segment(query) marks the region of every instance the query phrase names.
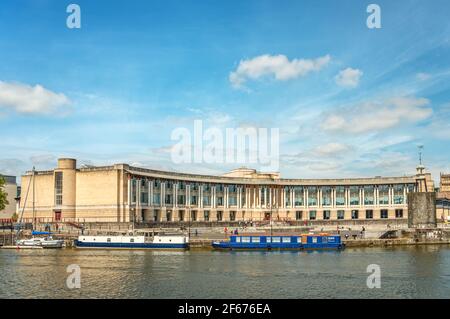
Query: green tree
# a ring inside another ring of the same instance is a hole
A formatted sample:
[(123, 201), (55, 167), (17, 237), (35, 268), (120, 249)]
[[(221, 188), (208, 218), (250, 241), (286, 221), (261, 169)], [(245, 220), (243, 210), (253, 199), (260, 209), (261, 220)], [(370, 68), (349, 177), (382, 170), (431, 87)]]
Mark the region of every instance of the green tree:
[(1, 175), (0, 178), (0, 210), (4, 210), (7, 204), (9, 204), (7, 198), (7, 194), (4, 190), (5, 181), (3, 177)]

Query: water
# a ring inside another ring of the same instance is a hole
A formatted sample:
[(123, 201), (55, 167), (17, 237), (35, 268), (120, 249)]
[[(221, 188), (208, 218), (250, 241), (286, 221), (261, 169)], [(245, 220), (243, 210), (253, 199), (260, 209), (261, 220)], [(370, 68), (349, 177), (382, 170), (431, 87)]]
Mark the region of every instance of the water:
[[(171, 252), (153, 251), (79, 250), (74, 249), (52, 250), (0, 250), (0, 298), (356, 298), (450, 298), (450, 246), (421, 246), (394, 248), (349, 248), (342, 252), (323, 251), (319, 252), (229, 252), (203, 251)], [(81, 289), (71, 289), (66, 287), (66, 266), (77, 263), (81, 269)], [(366, 269), (369, 264), (378, 264), (381, 268), (381, 289), (368, 289), (366, 285), (367, 275)]]

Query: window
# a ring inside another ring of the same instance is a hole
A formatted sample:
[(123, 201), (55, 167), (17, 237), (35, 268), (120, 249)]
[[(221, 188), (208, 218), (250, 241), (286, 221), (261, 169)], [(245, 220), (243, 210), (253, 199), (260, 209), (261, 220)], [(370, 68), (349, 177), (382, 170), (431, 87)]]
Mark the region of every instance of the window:
[(219, 192), (223, 192), (224, 190), (224, 185), (222, 184), (220, 184), (216, 186), (216, 191)]
[(324, 212), (323, 210), (323, 219), (325, 220), (329, 220), (331, 215), (331, 212), (329, 210), (325, 210)]
[(209, 221), (209, 216), (210, 212), (208, 211), (204, 211), (204, 219), (205, 221)]
[(252, 242), (255, 243), (260, 243), (260, 237), (252, 237)]
[(130, 241), (132, 243), (134, 243), (134, 238), (131, 238)]
[(185, 205), (186, 203), (186, 199), (185, 195), (178, 195), (177, 198), (178, 198), (177, 200), (177, 204), (180, 205)]
[(211, 204), (211, 196), (205, 195), (207, 196), (203, 196), (203, 206), (210, 206)]
[(170, 204), (174, 203), (172, 201), (172, 195), (170, 194), (166, 194), (165, 197), (165, 204)]
[(291, 237), (282, 237), (282, 242), (285, 243), (291, 243)]
[(191, 220), (193, 221), (197, 221), (197, 211), (191, 211)]
[(373, 219), (373, 210), (366, 210), (366, 219)]
[(108, 243), (111, 242), (111, 238), (107, 238), (107, 241)]
[(388, 217), (388, 210), (383, 209), (383, 210), (380, 211), (380, 217), (383, 219), (387, 219)]
[(389, 186), (387, 185), (380, 185), (379, 188), (379, 204), (382, 205), (388, 205), (389, 203)]
[(191, 198), (191, 205), (197, 205), (197, 199), (198, 199), (196, 195), (192, 195)]
[(229, 185), (228, 188), (229, 192), (232, 193), (236, 193), (237, 191), (237, 186), (235, 185)]
[(357, 186), (352, 186), (349, 188), (350, 196), (350, 205), (357, 206), (355, 205), (359, 205), (359, 187)]
[(184, 211), (182, 210), (178, 212), (179, 220), (180, 221), (184, 221)]
[(303, 187), (294, 187), (294, 205), (298, 207), (299, 206), (304, 206), (304, 191)]
[(331, 187), (322, 187), (322, 202), (323, 206), (331, 206), (332, 198), (331, 200), (331, 195), (332, 191)]
[(318, 188), (314, 186), (310, 186), (312, 187), (308, 187), (308, 205), (311, 206), (317, 206), (318, 192)]
[(337, 219), (339, 220), (343, 220), (345, 215), (345, 214), (344, 210), (338, 210), (337, 213)]
[(296, 220), (302, 220), (303, 218), (303, 212), (301, 211), (296, 211)]
[(394, 185), (393, 189), (394, 193), (394, 204), (400, 205), (398, 204), (404, 204), (404, 185), (400, 184), (402, 185)]
[(166, 188), (168, 189), (172, 189), (172, 182), (166, 182)]
[(249, 243), (250, 241), (250, 237), (242, 237), (241, 240), (243, 243)]
[(336, 189), (336, 206), (341, 206), (345, 205), (345, 187), (341, 186), (337, 186)]
[(172, 221), (172, 211), (170, 210), (169, 209), (166, 213), (166, 220), (168, 221)]
[(229, 205), (232, 206), (237, 206), (237, 196), (235, 195), (233, 196), (229, 196)]
[(396, 209), (395, 212), (395, 217), (398, 218), (403, 218), (403, 209)]
[(206, 184), (203, 186), (203, 190), (206, 192), (208, 192), (212, 189), (211, 188), (210, 184)]
[(156, 194), (154, 194), (153, 197), (153, 204), (155, 205), (159, 205), (160, 203), (160, 194), (158, 193)]
[(60, 206), (62, 205), (63, 187), (63, 173), (61, 172), (55, 172), (55, 204), (56, 206)]
[(223, 217), (223, 212), (222, 211), (218, 211), (217, 214), (217, 221), (222, 221)]
[(179, 182), (179, 188), (180, 190), (184, 190), (185, 188), (185, 183), (183, 182)]
[(351, 214), (351, 218), (353, 219), (357, 219), (359, 218), (359, 214), (358, 210), (352, 210)]
[(316, 220), (316, 211), (314, 210), (315, 211), (310, 211), (309, 215), (309, 219), (312, 220)]
[(217, 206), (223, 206), (223, 198), (224, 197), (221, 196), (217, 197)]
[(280, 243), (281, 242), (281, 238), (279, 237), (272, 237), (272, 243)]
[(230, 214), (230, 221), (235, 221), (236, 219), (236, 212), (235, 211), (231, 211)]
[(285, 187), (284, 189), (285, 197), (285, 205), (286, 207), (290, 207), (291, 205), (291, 189), (289, 187)]
[(374, 187), (372, 186), (364, 186), (364, 205), (373, 205), (374, 203)]
[(154, 179), (153, 186), (155, 189), (159, 189), (160, 185), (160, 181), (156, 180), (155, 181)]

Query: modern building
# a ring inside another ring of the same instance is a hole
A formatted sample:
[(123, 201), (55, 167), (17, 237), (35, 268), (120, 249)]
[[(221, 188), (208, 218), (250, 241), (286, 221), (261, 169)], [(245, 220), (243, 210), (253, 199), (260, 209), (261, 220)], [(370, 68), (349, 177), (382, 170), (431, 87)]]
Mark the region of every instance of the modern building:
[(18, 187), (16, 182), (16, 178), (15, 176), (11, 176), (1, 175), (0, 173), (0, 177), (1, 177), (6, 181), (5, 185), (4, 190), (7, 194), (7, 197), (8, 203), (5, 208), (5, 209), (0, 211), (0, 220), (11, 219), (16, 211), (17, 206), (16, 199), (18, 196)]
[(261, 221), (270, 219), (284, 221), (338, 221), (361, 220), (370, 221), (397, 220), (406, 222), (408, 214), (407, 193), (423, 189), (434, 189), (431, 175), (418, 168), (417, 175), (394, 177), (353, 178), (339, 179), (284, 179), (277, 173), (260, 173), (252, 169), (241, 168), (221, 176), (201, 175), (162, 171), (135, 167), (125, 164), (118, 164), (110, 166), (76, 168), (76, 159), (59, 159), (57, 169), (46, 171), (29, 172), (22, 177), (22, 185), (21, 210), (25, 205), (24, 214), (25, 221), (35, 218), (43, 222), (60, 221), (91, 222), (168, 222), (193, 221), (213, 222), (228, 221)]

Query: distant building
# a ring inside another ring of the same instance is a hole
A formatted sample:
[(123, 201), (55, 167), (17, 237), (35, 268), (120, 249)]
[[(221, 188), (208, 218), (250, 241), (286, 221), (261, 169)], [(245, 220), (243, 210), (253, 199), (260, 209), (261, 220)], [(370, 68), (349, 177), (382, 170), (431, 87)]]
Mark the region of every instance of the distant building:
[(16, 199), (18, 196), (18, 187), (16, 181), (16, 177), (14, 176), (10, 176), (2, 175), (0, 174), (1, 177), (3, 177), (6, 183), (5, 184), (4, 190), (7, 194), (7, 197), (8, 203), (5, 208), (5, 209), (0, 211), (0, 220), (5, 219), (9, 219), (13, 216), (16, 211), (17, 204), (16, 203)]
[(309, 222), (342, 222), (355, 221), (391, 223), (393, 221), (406, 222), (408, 217), (407, 193), (416, 191), (429, 192), (435, 189), (430, 173), (425, 173), (423, 166), (419, 167), (416, 175), (397, 177), (347, 178), (337, 179), (284, 179), (277, 173), (260, 173), (253, 169), (241, 168), (220, 176), (190, 174), (164, 171), (135, 167), (125, 164), (118, 164), (109, 166), (76, 168), (76, 159), (59, 159), (57, 168), (53, 170), (35, 172), (35, 180), (32, 184), (32, 171), (22, 177), (22, 189), (24, 194), (30, 185), (28, 200), (24, 203), (25, 194), (21, 198), (21, 210), (25, 205), (24, 218), (30, 220), (34, 217), (44, 222), (54, 221), (103, 222), (184, 222), (188, 221), (213, 222), (278, 220), (302, 223)]
[(436, 207), (438, 220), (445, 220), (450, 221), (450, 174), (444, 174), (440, 173), (440, 184), (439, 191), (437, 194)]

